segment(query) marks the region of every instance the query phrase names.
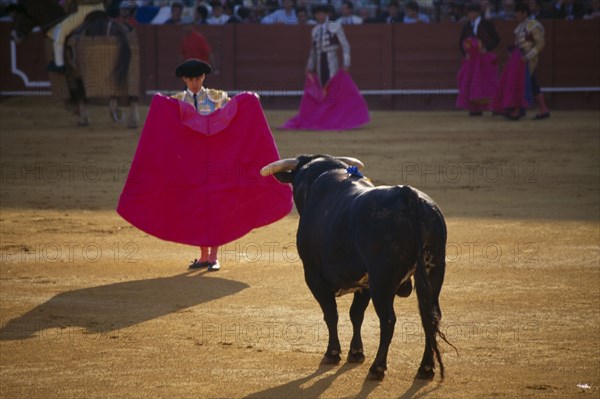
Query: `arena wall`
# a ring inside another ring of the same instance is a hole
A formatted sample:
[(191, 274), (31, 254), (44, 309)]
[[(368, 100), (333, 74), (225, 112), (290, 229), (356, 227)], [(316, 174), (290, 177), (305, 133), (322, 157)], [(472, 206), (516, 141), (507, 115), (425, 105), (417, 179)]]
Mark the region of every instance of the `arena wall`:
[[(352, 49), (352, 75), (372, 107), (382, 109), (454, 109), (456, 73), (460, 64), (458, 41), (461, 25), (452, 23), (406, 25), (371, 24), (345, 27)], [(225, 89), (234, 92), (246, 90), (259, 91), (266, 107), (297, 107), (303, 85), (305, 64), (310, 45), (309, 36), (310, 26), (221, 25), (198, 28), (208, 39), (213, 49), (218, 74), (210, 75), (206, 86)], [(556, 109), (597, 109), (600, 105), (600, 19), (571, 21), (543, 20), (546, 31), (546, 47), (541, 56), (538, 77), (552, 107)], [(44, 69), (46, 63), (44, 37), (41, 33), (35, 33), (18, 45), (10, 44), (10, 23), (0, 23), (0, 88), (2, 96), (19, 95), (49, 95), (48, 76)], [(174, 74), (174, 68), (182, 60), (179, 50), (184, 31), (182, 26), (168, 26), (141, 25), (137, 27), (140, 45), (140, 95), (146, 102), (156, 91), (167, 92), (181, 89), (182, 84)], [(506, 46), (512, 44), (515, 22), (499, 20), (496, 24), (502, 42), (496, 51), (501, 65), (507, 60)]]

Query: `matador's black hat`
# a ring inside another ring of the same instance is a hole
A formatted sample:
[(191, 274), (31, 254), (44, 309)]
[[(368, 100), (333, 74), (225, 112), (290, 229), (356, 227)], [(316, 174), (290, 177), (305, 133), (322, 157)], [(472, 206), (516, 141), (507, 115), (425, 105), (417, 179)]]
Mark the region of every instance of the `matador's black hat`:
[(205, 62), (198, 59), (188, 59), (176, 68), (175, 72), (177, 77), (187, 77), (191, 78), (200, 76), (204, 74), (209, 74), (211, 71), (211, 65)]

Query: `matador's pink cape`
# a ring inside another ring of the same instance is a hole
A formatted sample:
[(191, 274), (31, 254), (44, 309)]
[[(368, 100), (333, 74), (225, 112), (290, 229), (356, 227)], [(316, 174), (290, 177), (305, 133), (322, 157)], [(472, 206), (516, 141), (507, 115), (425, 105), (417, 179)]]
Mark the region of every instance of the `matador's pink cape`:
[(275, 222), (289, 213), (292, 208), (291, 188), (277, 182), (272, 176), (262, 177), (258, 172), (262, 167), (280, 158), (257, 95), (250, 93), (241, 93), (233, 98), (222, 108), (208, 115), (199, 115), (191, 105), (159, 94), (154, 96), (117, 209), (119, 214), (137, 228), (161, 239), (198, 246), (218, 246), (239, 238), (255, 228)]
[(304, 92), (300, 105), (299, 113), (284, 124), (281, 128), (295, 130), (346, 130), (359, 127), (369, 122), (368, 106), (348, 73), (340, 69), (329, 81), (323, 90), (316, 75), (308, 75), (305, 82)]
[(503, 112), (506, 110), (516, 108), (528, 108), (533, 101), (531, 90), (531, 82), (527, 65), (521, 58), (521, 54), (519, 48), (513, 49), (510, 57), (505, 66), (500, 78), (497, 94), (492, 104), (492, 109), (497, 112)]
[(498, 82), (498, 73), (497, 56), (493, 53), (481, 53), (479, 47), (479, 41), (475, 38), (467, 38), (463, 44), (464, 51), (469, 57), (463, 60), (457, 76), (459, 92), (456, 102), (456, 107), (471, 110), (477, 109), (482, 110), (491, 108), (491, 101), (495, 98)]

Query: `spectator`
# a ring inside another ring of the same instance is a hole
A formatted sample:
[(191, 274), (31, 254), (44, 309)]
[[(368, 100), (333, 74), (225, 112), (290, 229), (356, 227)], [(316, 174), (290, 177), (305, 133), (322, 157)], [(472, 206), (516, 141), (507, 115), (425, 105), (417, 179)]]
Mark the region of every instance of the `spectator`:
[(261, 21), (262, 24), (298, 24), (298, 20), (295, 8), (294, 7), (294, 0), (283, 0), (283, 8), (277, 10), (265, 16)]
[(160, 11), (160, 7), (148, 4), (144, 4), (136, 8), (136, 21), (141, 24), (145, 24), (152, 23), (154, 19)]
[(236, 8), (235, 4), (231, 1), (226, 1), (226, 2), (224, 6), (224, 12), (229, 18), (226, 23), (230, 24), (233, 23), (239, 23), (241, 22), (241, 18), (239, 18), (238, 14), (235, 12)]
[(394, 0), (388, 4), (388, 12), (386, 17), (385, 20), (386, 23), (401, 23), (403, 19), (403, 15), (400, 11), (400, 7), (398, 2)]
[(531, 19), (549, 19), (553, 18), (551, 13), (546, 11), (543, 6), (542, 0), (529, 0), (529, 6), (531, 11), (530, 18)]
[(488, 20), (496, 19), (498, 16), (497, 8), (495, 4), (492, 0), (482, 0), (481, 3), (482, 8), (483, 12), (483, 17)]
[(252, 6), (247, 7), (245, 6), (240, 6), (237, 10), (237, 15), (240, 23), (255, 23), (259, 22), (259, 20), (257, 14), (256, 8)]
[(207, 23), (211, 25), (221, 25), (226, 24), (229, 19), (228, 15), (224, 13), (224, 8), (220, 1), (214, 1), (211, 3), (212, 11), (212, 16), (207, 19)]
[(354, 14), (354, 6), (352, 1), (347, 0), (342, 3), (341, 12), (341, 17), (337, 21), (337, 22), (345, 25), (362, 24), (364, 19)]
[(153, 19), (152, 18), (151, 24), (160, 25), (165, 24), (167, 20), (171, 19), (172, 12), (172, 8), (169, 4), (169, 0), (161, 0), (160, 5), (160, 7), (157, 13)]
[(430, 23), (430, 18), (425, 14), (420, 12), (420, 8), (418, 4), (414, 1), (410, 1), (410, 2), (406, 4), (405, 10), (405, 14), (402, 22), (409, 24), (410, 23)]
[(181, 3), (176, 2), (171, 5), (171, 17), (164, 22), (164, 24), (173, 24), (180, 25), (182, 24), (183, 4)]
[(589, 19), (600, 18), (600, 0), (592, 0), (591, 7), (589, 11), (582, 17), (585, 19)]
[(570, 20), (579, 19), (583, 18), (584, 12), (584, 8), (583, 4), (579, 1), (575, 0), (557, 0), (554, 11), (554, 17), (557, 19), (565, 19)]
[(460, 23), (466, 22), (465, 9), (463, 4), (458, 2), (445, 3), (441, 18), (443, 21), (458, 22), (462, 22)]
[(509, 20), (511, 21), (515, 19), (515, 15), (514, 10), (515, 4), (514, 0), (502, 0), (501, 7), (498, 12), (496, 18), (502, 20)]
[(136, 9), (136, 5), (134, 1), (130, 0), (123, 0), (119, 6), (119, 14), (116, 19), (119, 22), (124, 23), (132, 27), (136, 25), (137, 21), (135, 17)]
[[(207, 7), (203, 5), (200, 5), (195, 8), (193, 24), (196, 25), (203, 25), (207, 24), (208, 12), (208, 11)], [(190, 58), (198, 58), (196, 57), (188, 57), (185, 59)]]
[(307, 24), (308, 25), (315, 25), (316, 21), (314, 20), (309, 18), (308, 11), (306, 7), (307, 6), (299, 6), (296, 11), (298, 20), (298, 23), (301, 25)]

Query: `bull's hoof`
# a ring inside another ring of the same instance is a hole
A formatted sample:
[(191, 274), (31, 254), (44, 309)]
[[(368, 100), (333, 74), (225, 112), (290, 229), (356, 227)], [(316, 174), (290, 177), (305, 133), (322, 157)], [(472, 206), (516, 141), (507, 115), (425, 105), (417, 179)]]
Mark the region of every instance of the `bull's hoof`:
[(347, 362), (352, 363), (363, 363), (365, 359), (365, 356), (362, 350), (363, 349), (351, 349), (349, 353), (348, 352)]
[(326, 365), (336, 365), (340, 363), (341, 361), (341, 357), (339, 353), (335, 353), (331, 354), (326, 353), (323, 357), (321, 364)]
[(367, 379), (369, 380), (376, 381), (380, 381), (384, 379), (386, 367), (371, 367), (368, 374)]
[(430, 367), (428, 366), (424, 366), (426, 367), (420, 367), (415, 378), (421, 380), (426, 380), (430, 381), (434, 379), (435, 374), (434, 370)]

